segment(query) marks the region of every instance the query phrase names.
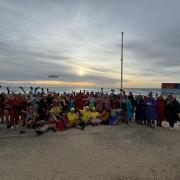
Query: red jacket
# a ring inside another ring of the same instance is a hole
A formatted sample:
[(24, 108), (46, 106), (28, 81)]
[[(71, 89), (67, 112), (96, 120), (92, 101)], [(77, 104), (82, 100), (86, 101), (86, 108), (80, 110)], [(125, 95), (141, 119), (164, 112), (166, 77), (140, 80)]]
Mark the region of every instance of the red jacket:
[(159, 98), (157, 100), (157, 110), (159, 117), (160, 120), (163, 120), (165, 116), (165, 103), (163, 99)]

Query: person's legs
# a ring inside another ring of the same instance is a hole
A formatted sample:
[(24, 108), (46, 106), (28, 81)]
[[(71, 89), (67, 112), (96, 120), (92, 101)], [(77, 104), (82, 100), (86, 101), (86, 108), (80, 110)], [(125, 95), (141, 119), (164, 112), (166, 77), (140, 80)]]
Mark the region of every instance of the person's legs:
[(122, 114), (122, 122), (127, 123), (128, 123), (127, 116), (127, 112), (124, 110)]
[(2, 108), (2, 111), (0, 113), (1, 122), (4, 123), (4, 110)]
[(128, 115), (128, 111), (126, 109), (125, 116), (125, 123), (128, 124), (129, 122)]
[(80, 127), (81, 131), (82, 129), (83, 131), (86, 126), (85, 122), (81, 120), (77, 123), (79, 124), (75, 126), (78, 128)]
[(44, 133), (49, 130), (54, 130), (55, 132), (56, 128), (56, 124), (47, 124), (43, 125), (40, 129), (34, 131), (39, 135), (40, 135)]
[(163, 120), (159, 119), (157, 121), (157, 126), (161, 127), (162, 125), (162, 121)]
[(12, 130), (15, 126), (15, 114), (14, 110), (10, 110), (10, 120), (11, 128)]
[(147, 126), (151, 126), (151, 120), (147, 119)]
[(173, 129), (174, 125), (174, 121), (173, 120), (169, 120), (169, 124), (171, 128), (172, 127)]
[(39, 127), (41, 127), (45, 124), (45, 120), (37, 120), (39, 121), (35, 122), (35, 125)]
[(25, 126), (25, 122), (26, 114), (25, 113), (21, 113), (22, 126)]
[(19, 118), (19, 110), (15, 110), (14, 113), (14, 123), (17, 127), (18, 124)]
[(8, 129), (9, 127), (10, 129), (11, 123), (10, 125), (9, 115), (9, 113), (10, 115), (9, 110), (5, 109), (4, 112), (4, 119)]
[(91, 119), (91, 123), (94, 125), (100, 125), (102, 121), (102, 120), (97, 118), (92, 120)]
[(155, 120), (150, 120), (149, 123), (149, 127), (154, 128), (155, 126)]
[(72, 123), (66, 123), (66, 126), (64, 126), (68, 129), (74, 127), (74, 124)]
[(28, 128), (32, 127), (33, 121), (34, 120), (30, 119), (28, 120), (27, 120), (26, 124)]
[(43, 133), (47, 131), (48, 130), (56, 130), (56, 124), (47, 124), (43, 125), (40, 129)]
[(153, 122), (150, 124), (155, 125), (155, 120), (150, 121)]

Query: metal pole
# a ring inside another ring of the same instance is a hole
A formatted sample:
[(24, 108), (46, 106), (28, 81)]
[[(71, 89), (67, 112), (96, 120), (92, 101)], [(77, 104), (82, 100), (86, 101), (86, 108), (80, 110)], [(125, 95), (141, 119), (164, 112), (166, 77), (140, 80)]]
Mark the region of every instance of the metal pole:
[(123, 31), (122, 33), (122, 38), (121, 51), (121, 89), (123, 89)]

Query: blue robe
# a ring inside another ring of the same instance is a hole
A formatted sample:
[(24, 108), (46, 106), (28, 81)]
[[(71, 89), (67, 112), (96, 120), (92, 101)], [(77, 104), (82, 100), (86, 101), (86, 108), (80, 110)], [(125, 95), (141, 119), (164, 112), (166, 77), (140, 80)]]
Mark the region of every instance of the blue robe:
[(121, 108), (127, 111), (127, 117), (129, 121), (133, 116), (133, 108), (130, 100), (129, 99), (125, 99), (122, 101)]
[(127, 108), (128, 116), (128, 120), (131, 120), (133, 116), (133, 109), (131, 101), (128, 99), (127, 100)]
[(157, 120), (157, 115), (158, 117), (157, 112), (157, 102), (153, 97), (149, 97), (145, 99), (144, 104), (146, 108), (145, 113), (146, 111), (146, 119), (149, 121), (153, 120)]

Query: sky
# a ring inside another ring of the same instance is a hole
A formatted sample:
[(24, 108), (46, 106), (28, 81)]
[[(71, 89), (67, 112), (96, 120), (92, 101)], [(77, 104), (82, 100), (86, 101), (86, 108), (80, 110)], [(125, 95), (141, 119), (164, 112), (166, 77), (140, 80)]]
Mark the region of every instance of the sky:
[[(180, 82), (180, 13), (179, 9), (180, 5), (180, 0), (86, 0), (0, 0), (0, 83), (20, 84), (28, 84), (60, 86), (80, 86), (103, 87), (120, 87), (121, 75), (121, 32), (124, 32), (124, 56), (123, 60), (124, 64), (123, 83), (123, 87), (132, 87), (136, 88), (145, 87), (160, 87), (162, 82)], [(48, 75), (58, 75), (58, 78), (49, 78)]]

